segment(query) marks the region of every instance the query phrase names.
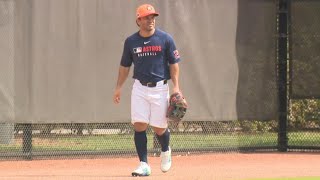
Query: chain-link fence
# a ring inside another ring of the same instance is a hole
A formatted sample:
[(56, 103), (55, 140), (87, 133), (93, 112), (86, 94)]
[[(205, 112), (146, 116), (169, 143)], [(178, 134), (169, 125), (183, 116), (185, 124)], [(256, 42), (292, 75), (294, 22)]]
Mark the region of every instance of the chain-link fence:
[(291, 80), (290, 93), (291, 101), (290, 99), (288, 126), (288, 146), (293, 149), (318, 149), (320, 144), (317, 140), (319, 139), (320, 107), (319, 95), (320, 83), (320, 54), (318, 50), (320, 43), (320, 1), (306, 0), (301, 1), (297, 0), (291, 0), (290, 17), (290, 34), (289, 38), (290, 52), (290, 76)]
[[(32, 158), (37, 158), (55, 156), (68, 156), (72, 157), (83, 156), (101, 156), (105, 155), (120, 156), (129, 156), (135, 154), (135, 148), (133, 139), (134, 131), (131, 124), (125, 123), (116, 124), (111, 123), (109, 124), (35, 124), (31, 125), (21, 124), (16, 124), (14, 130), (14, 138), (10, 144), (4, 145), (0, 145), (0, 152), (1, 158), (13, 158), (17, 157)], [(276, 150), (277, 146), (277, 121), (228, 121), (214, 122), (199, 122), (192, 122), (170, 123), (169, 128), (171, 133), (170, 144), (174, 152), (180, 154), (206, 152), (223, 152), (257, 150), (261, 149), (268, 150)], [(159, 155), (160, 151), (160, 146), (151, 129), (147, 129), (149, 153), (153, 155)], [(27, 132), (32, 130), (32, 134)]]
[[(67, 157), (110, 156), (114, 157), (121, 156), (130, 156), (135, 155), (135, 148), (133, 139), (134, 131), (130, 123), (121, 123), (117, 124), (113, 123), (105, 124), (99, 124), (16, 124), (14, 127), (14, 136), (10, 144), (0, 144), (0, 158), (30, 158)], [(170, 123), (169, 127), (171, 134), (171, 138), (170, 143), (174, 153), (179, 154), (214, 152), (236, 152), (259, 151), (277, 151), (278, 147), (278, 121), (274, 120), (266, 121), (238, 120), (240, 121), (231, 121), (209, 122), (210, 121)], [(300, 102), (294, 102), (290, 104), (294, 108), (293, 114), (290, 118), (289, 125), (290, 130), (288, 134), (290, 151), (297, 149), (305, 151), (319, 150), (320, 137), (318, 117), (313, 117), (316, 119), (302, 122), (304, 117), (300, 117), (299, 113), (303, 113), (312, 118), (314, 114), (306, 112), (300, 112), (306, 110)], [(150, 127), (147, 131), (148, 141), (148, 152), (152, 155), (159, 155), (160, 151), (160, 146)], [(305, 102), (304, 106), (308, 106), (307, 100)], [(302, 105), (301, 108), (296, 106)], [(320, 110), (318, 109), (312, 113)]]
[[(237, 11), (238, 15), (237, 20), (238, 24), (235, 48), (239, 73), (235, 107), (239, 120), (225, 120), (226, 118), (220, 120), (211, 112), (219, 112), (219, 109), (206, 111), (193, 107), (198, 111), (210, 116), (215, 121), (196, 119), (184, 121), (178, 123), (170, 122), (169, 127), (171, 134), (170, 144), (174, 153), (181, 154), (211, 152), (272, 151), (279, 151), (279, 132), (284, 130), (279, 128), (279, 121), (277, 116), (278, 101), (277, 64), (276, 44), (278, 15), (278, 1), (247, 1), (238, 2)], [(98, 123), (62, 123), (59, 118), (56, 123), (16, 123), (1, 123), (0, 128), (0, 159), (21, 158), (78, 157), (97, 156), (131, 156), (136, 154), (133, 138), (134, 131), (129, 119), (124, 122), (109, 122), (108, 118)], [(288, 138), (288, 151), (320, 151), (320, 100), (314, 98), (319, 98), (320, 86), (318, 42), (320, 29), (319, 13), (320, 3), (312, 0), (292, 0), (289, 7), (289, 52), (290, 94), (289, 109), (287, 113), (288, 121), (285, 132)], [(9, 98), (14, 96), (14, 90), (20, 91), (14, 74), (17, 63), (14, 50), (21, 48), (19, 44), (15, 44), (15, 39), (29, 35), (30, 31), (22, 33), (14, 29), (13, 16), (14, 0), (0, 0), (0, 61), (1, 69), (7, 71), (0, 71), (0, 119), (14, 119), (14, 100)], [(183, 45), (185, 37), (191, 41), (197, 43), (210, 39), (208, 47), (196, 50), (215, 48), (219, 49), (215, 43), (216, 37), (211, 34), (209, 25), (199, 42), (195, 38), (185, 36), (191, 32), (183, 32), (174, 34), (179, 41), (181, 46), (187, 49), (191, 47)], [(160, 155), (160, 146), (155, 135), (149, 127), (147, 131), (148, 141), (148, 152), (152, 155)], [(188, 9), (203, 7), (200, 0), (193, 4), (185, 5)], [(195, 22), (195, 16), (185, 16), (186, 19), (181, 19), (173, 24), (188, 22), (187, 18)], [(174, 30), (173, 25), (165, 18), (163, 25)], [(212, 93), (222, 90), (224, 94), (233, 94), (225, 91), (223, 87), (212, 89)], [(210, 101), (207, 107), (224, 108)], [(204, 1), (208, 7), (215, 5), (216, 1)], [(194, 58), (196, 52), (188, 49), (189, 56)], [(209, 65), (202, 65), (195, 68), (209, 68), (205, 71), (210, 71)], [(214, 15), (203, 11), (203, 16), (217, 17)], [(169, 2), (165, 0), (159, 7), (166, 7)], [(28, 88), (28, 93), (21, 93), (27, 95), (35, 92)], [(203, 73), (199, 71), (196, 76), (204, 77)], [(28, 36), (23, 40), (28, 41), (33, 38)], [(223, 84), (226, 79), (216, 79)], [(16, 20), (23, 24), (23, 19), (28, 17)], [(27, 78), (18, 73), (20, 79)], [(217, 97), (206, 94), (207, 98)], [(29, 107), (24, 110), (36, 111)], [(215, 30), (217, 34), (225, 32)], [(46, 7), (39, 5), (32, 8)], [(191, 30), (195, 31), (194, 26), (190, 26)], [(28, 62), (19, 61), (20, 65)], [(35, 77), (34, 81), (43, 79)], [(187, 12), (179, 11), (180, 15)], [(55, 106), (56, 110), (63, 107)], [(103, 5), (102, 1), (95, 1)], [(225, 107), (230, 104), (224, 102)], [(20, 1), (26, 4), (29, 1)], [(177, 1), (179, 6), (182, 1)], [(68, 110), (73, 110), (71, 105)], [(49, 92), (50, 88), (44, 89)], [(203, 94), (208, 92), (203, 90)], [(298, 97), (302, 99), (293, 99)], [(29, 76), (28, 72), (24, 72)]]
[(315, 1), (309, 0), (299, 1), (293, 0), (291, 3), (291, 25), (290, 23), (291, 35), (290, 42), (291, 48), (291, 77), (292, 81), (291, 92), (291, 98), (320, 98), (320, 78), (320, 57), (319, 53), (320, 35), (320, 1)]

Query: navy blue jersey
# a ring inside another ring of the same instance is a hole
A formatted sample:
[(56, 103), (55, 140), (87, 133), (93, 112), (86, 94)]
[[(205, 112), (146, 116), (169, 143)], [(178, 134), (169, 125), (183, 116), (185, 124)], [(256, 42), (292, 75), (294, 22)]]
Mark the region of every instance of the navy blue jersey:
[(179, 52), (177, 50), (173, 38), (167, 33), (158, 29), (156, 29), (154, 34), (149, 37), (143, 37), (137, 32), (127, 38), (125, 41), (122, 57), (120, 65), (126, 67), (130, 67), (133, 62), (134, 66), (133, 78), (139, 80), (143, 82), (156, 82), (170, 78), (169, 64), (173, 64), (179, 62), (180, 60)]

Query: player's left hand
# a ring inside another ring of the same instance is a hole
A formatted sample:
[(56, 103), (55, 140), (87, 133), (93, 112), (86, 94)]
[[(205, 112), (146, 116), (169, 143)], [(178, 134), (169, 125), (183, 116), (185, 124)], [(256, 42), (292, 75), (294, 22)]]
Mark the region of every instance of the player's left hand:
[(169, 101), (169, 105), (167, 111), (167, 117), (172, 120), (176, 122), (180, 122), (183, 118), (186, 113), (188, 106), (186, 99), (183, 96), (181, 92), (177, 93), (175, 93), (170, 96)]

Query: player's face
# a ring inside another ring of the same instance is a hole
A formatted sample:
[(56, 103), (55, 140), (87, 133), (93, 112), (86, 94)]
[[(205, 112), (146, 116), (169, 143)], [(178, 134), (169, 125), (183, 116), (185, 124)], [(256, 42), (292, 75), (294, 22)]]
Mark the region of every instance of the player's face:
[(150, 16), (143, 17), (138, 19), (138, 22), (140, 26), (140, 29), (146, 31), (151, 31), (155, 29), (155, 15), (148, 15)]

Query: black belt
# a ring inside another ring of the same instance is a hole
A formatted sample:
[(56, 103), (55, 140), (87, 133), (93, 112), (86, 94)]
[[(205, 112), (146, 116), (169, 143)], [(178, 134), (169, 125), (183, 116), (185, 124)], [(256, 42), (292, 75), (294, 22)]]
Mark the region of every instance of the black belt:
[[(157, 84), (157, 82), (141, 82), (140, 80), (140, 83), (144, 86), (151, 87), (155, 87)], [(167, 80), (165, 80), (164, 79), (163, 84), (167, 84)]]

